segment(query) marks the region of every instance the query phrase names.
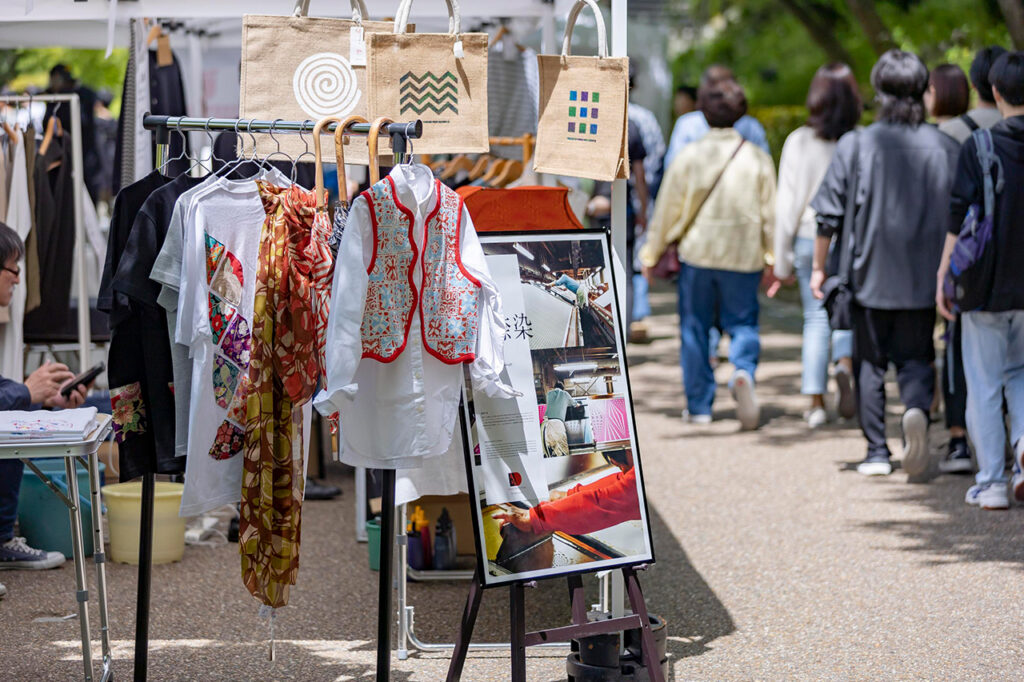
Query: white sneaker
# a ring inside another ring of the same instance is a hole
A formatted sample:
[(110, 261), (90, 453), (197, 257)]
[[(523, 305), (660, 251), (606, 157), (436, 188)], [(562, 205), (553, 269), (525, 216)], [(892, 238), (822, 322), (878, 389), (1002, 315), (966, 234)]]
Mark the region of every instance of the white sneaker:
[(683, 421), (688, 423), (702, 425), (710, 424), (712, 421), (712, 415), (708, 414), (692, 414), (687, 410), (683, 410), (682, 415), (681, 414)]
[(889, 476), (892, 472), (892, 467), (891, 462), (887, 459), (877, 458), (879, 459), (865, 459), (857, 465), (857, 472), (862, 475), (869, 476)]
[(1007, 490), (1005, 483), (989, 482), (991, 483), (977, 484), (973, 485), (967, 492), (965, 498), (966, 503), (972, 505), (981, 507), (982, 509), (995, 510), (999, 510), (1008, 509), (1009, 505)]
[(1024, 502), (1024, 436), (1014, 445), (1014, 461), (1012, 469), (1013, 473), (1011, 483), (1014, 497), (1017, 501)]
[(737, 413), (742, 430), (753, 430), (758, 428), (760, 419), (760, 407), (755, 393), (753, 380), (749, 373), (744, 370), (737, 370), (733, 377), (732, 394), (737, 404)]
[(927, 472), (929, 465), (929, 455), (927, 439), (928, 417), (926, 413), (919, 408), (911, 408), (904, 413), (902, 420), (902, 427), (904, 443), (904, 449), (902, 461), (903, 470), (910, 476), (918, 476)]
[(1, 582), (0, 584), (0, 599), (4, 598), (7, 594), (7, 589)]
[(810, 429), (815, 429), (819, 428), (827, 423), (827, 414), (824, 408), (819, 407), (815, 407), (805, 413), (804, 417)]
[(835, 365), (835, 378), (837, 386), (836, 409), (840, 417), (844, 419), (851, 419), (856, 416), (857, 408), (853, 383), (853, 379), (850, 372), (842, 363)]

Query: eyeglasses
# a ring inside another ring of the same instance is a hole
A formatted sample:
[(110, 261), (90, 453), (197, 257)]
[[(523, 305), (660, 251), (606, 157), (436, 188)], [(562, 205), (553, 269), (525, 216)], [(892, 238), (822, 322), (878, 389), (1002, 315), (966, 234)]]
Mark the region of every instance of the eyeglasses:
[(15, 269), (7, 267), (2, 267), (1, 269), (12, 274), (16, 278), (20, 278), (20, 269)]

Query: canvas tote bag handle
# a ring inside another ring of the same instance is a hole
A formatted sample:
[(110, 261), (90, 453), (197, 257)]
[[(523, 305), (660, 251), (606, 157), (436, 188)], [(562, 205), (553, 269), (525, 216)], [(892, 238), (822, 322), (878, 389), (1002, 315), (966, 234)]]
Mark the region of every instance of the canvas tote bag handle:
[[(393, 32), (397, 34), (406, 33), (410, 13), (413, 0), (402, 0), (396, 15)], [(461, 33), (461, 15), (458, 0), (446, 0), (447, 7), (449, 18), (449, 29), (448, 33), (452, 35), (457, 35)]]
[[(352, 12), (352, 20), (358, 24), (362, 23), (363, 18), (367, 17), (369, 13), (365, 4), (364, 0), (350, 0)], [(304, 17), (308, 16), (310, 0), (296, 0), (293, 15), (299, 17)]]
[(596, 20), (598, 43), (598, 57), (607, 58), (608, 54), (606, 28), (602, 13), (595, 0), (577, 0), (567, 16), (565, 33), (563, 39), (561, 57), (568, 57), (571, 52), (571, 40), (576, 21), (584, 8), (588, 6), (592, 9)]

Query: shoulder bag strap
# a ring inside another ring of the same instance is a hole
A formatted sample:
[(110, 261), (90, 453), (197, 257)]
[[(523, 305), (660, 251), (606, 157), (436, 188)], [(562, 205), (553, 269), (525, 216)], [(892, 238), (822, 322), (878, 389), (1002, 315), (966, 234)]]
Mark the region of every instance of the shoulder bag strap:
[[(995, 152), (991, 131), (987, 129), (980, 129), (972, 133), (976, 143), (978, 159), (983, 172), (984, 192), (984, 208), (986, 217), (994, 214), (995, 207), (995, 195), (1003, 189), (1004, 179), (1001, 161)], [(993, 178), (993, 167), (995, 171), (995, 178)]]
[(746, 139), (741, 139), (740, 143), (735, 149), (717, 176), (708, 192), (701, 201), (684, 233), (688, 230), (690, 225), (695, 221), (697, 217), (723, 177), (726, 170), (746, 142)]
[(979, 126), (975, 120), (966, 113), (958, 117), (969, 129), (972, 133), (978, 130)]

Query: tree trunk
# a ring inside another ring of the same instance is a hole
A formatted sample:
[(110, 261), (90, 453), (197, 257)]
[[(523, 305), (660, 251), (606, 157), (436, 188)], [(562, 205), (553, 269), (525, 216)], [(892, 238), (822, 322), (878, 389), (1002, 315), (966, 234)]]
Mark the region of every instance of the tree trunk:
[(811, 8), (801, 3), (797, 0), (779, 0), (780, 4), (786, 8), (805, 28), (814, 42), (824, 51), (830, 61), (844, 63), (853, 68), (854, 64), (850, 54), (838, 39), (831, 24)]
[[(856, 20), (860, 25), (875, 53), (880, 56), (888, 50), (897, 47), (888, 28), (877, 11), (874, 0), (846, 0), (846, 4)], [(1020, 0), (1014, 0), (1019, 4)]]
[(1018, 50), (1024, 49), (1024, 1), (1020, 0), (998, 0), (999, 5), (1005, 18), (1009, 32), (1015, 48)]

